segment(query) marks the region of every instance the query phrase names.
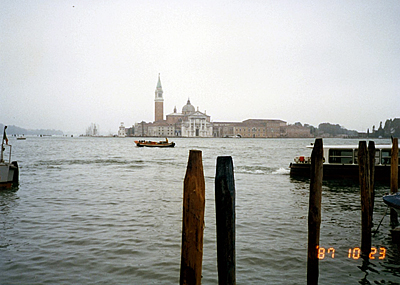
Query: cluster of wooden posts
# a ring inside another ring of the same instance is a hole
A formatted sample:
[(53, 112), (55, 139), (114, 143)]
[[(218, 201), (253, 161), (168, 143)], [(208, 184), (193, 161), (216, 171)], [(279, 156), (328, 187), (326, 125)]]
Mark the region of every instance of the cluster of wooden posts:
[[(203, 248), (204, 215), (205, 205), (205, 185), (202, 161), (202, 152), (198, 150), (190, 150), (186, 174), (184, 179), (183, 210), (182, 242), (181, 255), (180, 284), (201, 284)], [(233, 162), (230, 156), (217, 157), (215, 185), (216, 220), (217, 236), (217, 248), (218, 280), (219, 284), (236, 284), (235, 265), (235, 191), (233, 167)]]
[[(308, 232), (308, 248), (307, 271), (307, 284), (318, 284), (318, 278), (319, 274), (318, 265), (318, 250), (320, 234), (321, 214), (322, 181), (323, 173), (323, 144), (322, 139), (316, 139), (312, 153), (311, 160), (310, 192), (309, 201)], [(359, 179), (361, 198), (361, 222), (362, 226), (361, 235), (361, 256), (367, 260), (371, 250), (371, 237), (374, 202), (375, 146), (373, 141), (369, 141), (368, 148), (365, 141), (360, 141), (358, 149)], [(391, 162), (391, 181), (390, 190), (391, 194), (396, 193), (398, 189), (398, 138), (392, 139)], [(391, 209), (390, 218), (392, 227), (398, 226), (398, 221), (397, 212)]]
[[(205, 201), (205, 184), (202, 160), (202, 152), (198, 150), (190, 150), (186, 174), (184, 181), (182, 241), (181, 256), (180, 284), (201, 284)], [(233, 166), (233, 162), (230, 156), (217, 157), (215, 185), (217, 244), (218, 284), (236, 284), (235, 261), (235, 188)], [(323, 144), (322, 139), (316, 139), (311, 156), (311, 170), (309, 204), (308, 231), (307, 284), (318, 284), (318, 250), (320, 235), (321, 213), (322, 180), (323, 174)], [(374, 197), (375, 145), (373, 141), (369, 141), (368, 148), (365, 141), (359, 141), (358, 155), (362, 213), (361, 255), (367, 259), (371, 250), (371, 237)], [(396, 193), (398, 189), (398, 139), (394, 138), (392, 143), (391, 160), (391, 193)], [(398, 219), (396, 211), (391, 211), (391, 224), (396, 227)]]

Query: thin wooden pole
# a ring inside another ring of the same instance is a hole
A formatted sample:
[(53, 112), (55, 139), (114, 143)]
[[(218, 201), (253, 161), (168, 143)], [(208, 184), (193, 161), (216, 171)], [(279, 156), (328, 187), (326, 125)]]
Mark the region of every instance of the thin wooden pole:
[(365, 141), (359, 141), (358, 153), (359, 175), (360, 190), (361, 196), (361, 221), (362, 225), (361, 238), (361, 252), (364, 257), (369, 255), (371, 248), (371, 224), (372, 226), (371, 217), (371, 208), (370, 177), (369, 157), (368, 152), (367, 146)]
[(322, 139), (316, 139), (313, 149), (311, 157), (310, 191), (309, 202), (308, 229), (308, 248), (307, 271), (307, 285), (314, 285), (318, 284), (319, 270), (318, 250), (320, 234), (321, 214), (322, 179), (323, 175), (323, 144)]
[(234, 175), (232, 157), (229, 156), (217, 157), (215, 185), (216, 218), (217, 238), (217, 251), (218, 273), (218, 283), (220, 284), (229, 285), (236, 284), (235, 265), (235, 190)]
[(184, 181), (183, 206), (182, 248), (181, 255), (180, 284), (201, 284), (202, 263), (203, 251), (204, 212), (205, 208), (205, 185), (202, 161), (202, 152), (197, 150), (190, 150), (186, 174)]
[(374, 187), (375, 167), (375, 145), (374, 141), (369, 141), (368, 146), (368, 158), (369, 176), (370, 174), (369, 183), (370, 204), (370, 226), (372, 230), (373, 217), (374, 205), (375, 192)]
[[(399, 151), (398, 146), (398, 138), (393, 138), (392, 140), (391, 161), (391, 180), (390, 193), (393, 194), (398, 192), (398, 155)], [(391, 209), (390, 214), (390, 224), (394, 227), (398, 225), (398, 217), (397, 212), (393, 209)]]

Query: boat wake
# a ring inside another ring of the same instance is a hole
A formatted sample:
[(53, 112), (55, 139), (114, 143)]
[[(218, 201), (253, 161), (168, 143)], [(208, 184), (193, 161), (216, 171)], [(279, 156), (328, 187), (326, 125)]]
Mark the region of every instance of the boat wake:
[(266, 174), (289, 175), (289, 169), (281, 168), (278, 169), (269, 167), (255, 166), (239, 166), (235, 168), (235, 172), (245, 174), (265, 175)]
[(282, 167), (277, 170), (272, 172), (272, 174), (281, 175), (289, 175), (290, 173), (290, 169), (282, 168)]

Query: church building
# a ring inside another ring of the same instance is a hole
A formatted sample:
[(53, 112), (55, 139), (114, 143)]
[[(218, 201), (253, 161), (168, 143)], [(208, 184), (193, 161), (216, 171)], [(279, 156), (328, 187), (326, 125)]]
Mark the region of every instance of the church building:
[[(212, 123), (210, 121), (210, 116), (205, 113), (201, 112), (192, 105), (188, 98), (187, 104), (182, 108), (182, 112), (178, 114), (176, 107), (174, 108), (174, 112), (166, 116), (166, 120), (164, 120), (164, 106), (163, 91), (159, 74), (155, 92), (154, 123), (146, 123), (147, 130), (146, 133), (147, 136), (159, 136), (164, 137), (171, 136), (194, 137), (213, 137)], [(142, 122), (138, 129), (141, 127), (141, 130), (143, 134), (145, 129)]]
[(197, 112), (194, 107), (191, 103), (189, 98), (187, 103), (182, 109), (182, 113), (177, 113), (176, 107), (174, 108), (174, 112), (166, 116), (166, 120), (168, 124), (172, 124), (175, 126), (176, 134), (177, 136), (188, 137), (213, 137), (212, 123), (210, 121), (210, 116), (205, 113), (201, 112), (197, 109)]

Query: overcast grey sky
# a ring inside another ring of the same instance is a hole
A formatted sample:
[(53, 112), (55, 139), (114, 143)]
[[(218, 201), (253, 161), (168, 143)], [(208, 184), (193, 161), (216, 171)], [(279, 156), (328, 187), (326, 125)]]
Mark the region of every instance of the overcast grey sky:
[(175, 105), (179, 111), (189, 98), (195, 107), (207, 112), (213, 121), (240, 121), (250, 118), (281, 119), (291, 124), (298, 121), (316, 126), (323, 122), (339, 124), (348, 129), (363, 131), (389, 118), (400, 117), (400, 0), (325, 1), (253, 0), (202, 1), (126, 0), (94, 1), (76, 0), (2, 0), (0, 14), (0, 123), (29, 128), (43, 128), (60, 129), (65, 132), (82, 133), (92, 123), (98, 123), (103, 134), (116, 133), (120, 122), (129, 127), (136, 122), (154, 120), (154, 93), (159, 72), (164, 92), (164, 114), (172, 113)]

